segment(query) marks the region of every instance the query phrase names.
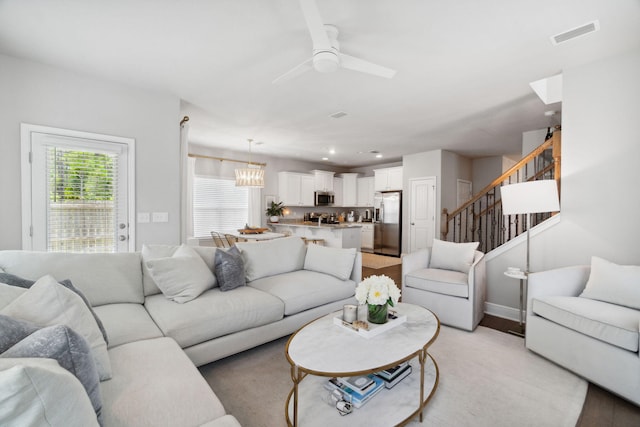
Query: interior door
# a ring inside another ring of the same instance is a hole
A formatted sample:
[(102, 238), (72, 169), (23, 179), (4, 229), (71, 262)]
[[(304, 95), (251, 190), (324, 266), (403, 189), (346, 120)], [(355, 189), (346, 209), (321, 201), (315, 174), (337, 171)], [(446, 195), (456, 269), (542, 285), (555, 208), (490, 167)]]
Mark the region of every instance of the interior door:
[(420, 249), (431, 247), (435, 236), (436, 224), (436, 177), (426, 177), (424, 178), (409, 179), (410, 188), (409, 213), (409, 252), (413, 252)]

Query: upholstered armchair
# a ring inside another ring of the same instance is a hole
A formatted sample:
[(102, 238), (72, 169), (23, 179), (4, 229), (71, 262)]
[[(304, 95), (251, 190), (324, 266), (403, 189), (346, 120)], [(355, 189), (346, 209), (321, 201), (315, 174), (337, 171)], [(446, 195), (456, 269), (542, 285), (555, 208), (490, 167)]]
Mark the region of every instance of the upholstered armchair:
[(420, 305), (434, 312), (443, 324), (470, 331), (474, 330), (484, 316), (484, 305), (486, 297), (486, 270), (484, 254), (476, 249), (478, 243), (453, 243), (434, 239), (433, 247), (404, 255), (402, 259), (402, 302)]

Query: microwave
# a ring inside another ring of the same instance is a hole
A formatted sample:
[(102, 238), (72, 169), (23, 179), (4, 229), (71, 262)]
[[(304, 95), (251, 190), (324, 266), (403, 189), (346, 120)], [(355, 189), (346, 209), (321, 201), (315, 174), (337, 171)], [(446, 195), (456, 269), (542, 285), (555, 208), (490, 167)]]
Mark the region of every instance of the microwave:
[(314, 194), (314, 206), (333, 206), (334, 204), (334, 193), (332, 192), (320, 191), (315, 191)]

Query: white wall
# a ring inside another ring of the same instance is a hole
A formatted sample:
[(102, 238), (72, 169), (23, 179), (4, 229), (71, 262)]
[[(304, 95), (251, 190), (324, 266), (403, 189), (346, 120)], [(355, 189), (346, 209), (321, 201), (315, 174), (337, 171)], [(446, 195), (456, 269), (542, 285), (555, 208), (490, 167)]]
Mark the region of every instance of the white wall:
[(180, 239), (179, 209), (179, 99), (173, 96), (146, 91), (31, 62), (0, 55), (0, 182), (2, 186), (2, 208), (0, 212), (0, 249), (21, 249), (20, 122), (134, 138), (136, 142), (136, 210), (146, 212), (169, 212), (169, 223), (137, 224), (136, 244), (139, 249), (143, 243), (178, 243)]
[[(638, 117), (640, 104), (640, 49), (629, 53), (586, 65), (564, 70), (562, 154), (561, 215), (560, 223), (533, 237), (531, 241), (531, 268), (536, 271), (577, 264), (589, 264), (592, 254), (617, 263), (640, 265), (640, 222), (636, 221), (640, 208), (640, 193), (637, 188), (640, 156), (640, 121)], [(488, 283), (488, 302), (505, 306), (518, 307), (517, 282), (505, 278), (502, 273), (508, 265), (523, 266), (525, 257), (525, 246), (523, 242), (513, 250), (492, 259), (487, 263)]]

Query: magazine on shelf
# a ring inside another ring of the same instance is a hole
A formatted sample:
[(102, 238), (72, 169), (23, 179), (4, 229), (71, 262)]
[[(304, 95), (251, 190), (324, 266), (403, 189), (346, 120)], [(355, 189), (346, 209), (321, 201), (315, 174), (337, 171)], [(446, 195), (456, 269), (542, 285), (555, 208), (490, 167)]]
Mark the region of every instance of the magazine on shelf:
[(392, 388), (397, 384), (400, 382), (412, 372), (412, 368), (411, 365), (406, 365), (396, 376), (395, 374), (394, 379), (390, 380), (384, 380), (385, 384), (385, 387), (388, 389)]
[(336, 378), (331, 378), (325, 383), (325, 387), (329, 390), (340, 390), (343, 395), (345, 401), (350, 402), (355, 408), (359, 408), (382, 390), (385, 388), (385, 382), (381, 378), (371, 375), (375, 385), (368, 388), (365, 394), (361, 394), (354, 391)]
[(343, 377), (337, 377), (337, 380), (359, 394), (364, 395), (367, 393), (368, 389), (376, 384), (371, 375), (359, 375), (361, 376)]
[(392, 381), (403, 372), (406, 367), (409, 366), (409, 362), (407, 361), (390, 368), (374, 373), (378, 376), (388, 381)]

